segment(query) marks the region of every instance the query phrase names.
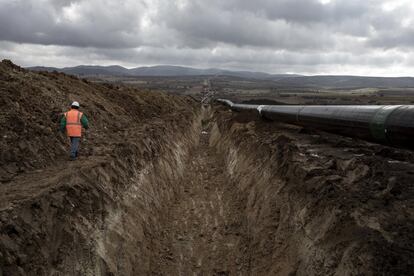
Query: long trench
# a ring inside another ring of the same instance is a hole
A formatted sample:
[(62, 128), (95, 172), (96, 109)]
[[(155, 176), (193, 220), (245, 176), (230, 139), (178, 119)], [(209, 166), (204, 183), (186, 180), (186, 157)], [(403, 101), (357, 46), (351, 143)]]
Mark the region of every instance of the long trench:
[(201, 132), (198, 145), (193, 149), (188, 160), (183, 180), (181, 196), (177, 198), (167, 215), (167, 222), (164, 226), (164, 238), (163, 243), (166, 249), (163, 256), (164, 262), (156, 262), (163, 264), (157, 270), (160, 275), (234, 275), (240, 273), (245, 267), (246, 261), (239, 252), (241, 236), (241, 217), (238, 213), (240, 209), (235, 205), (234, 196), (231, 192), (232, 183), (227, 174), (225, 167), (224, 156), (220, 155), (215, 149), (209, 145), (210, 129), (209, 124), (205, 123)]

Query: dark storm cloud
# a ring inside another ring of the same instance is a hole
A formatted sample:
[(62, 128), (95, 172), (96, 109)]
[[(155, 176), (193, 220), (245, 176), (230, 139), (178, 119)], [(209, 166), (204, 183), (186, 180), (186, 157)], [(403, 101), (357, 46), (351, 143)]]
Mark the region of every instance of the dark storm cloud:
[[(136, 35), (139, 26), (139, 13), (134, 10), (130, 10), (127, 6), (117, 3), (118, 1), (52, 1), (19, 0), (15, 1), (1, 1), (0, 16), (0, 40), (12, 41), (22, 43), (31, 43), (49, 45), (62, 45), (88, 47), (88, 46), (99, 47), (106, 47), (123, 48), (136, 46), (140, 40)], [(135, 5), (136, 8), (140, 8), (140, 5)]]
[(320, 22), (333, 21), (337, 22), (342, 20), (359, 18), (371, 10), (370, 1), (348, 0), (340, 0), (325, 4), (315, 0), (282, 0), (278, 1), (266, 0), (259, 0), (255, 1), (243, 0), (217, 1), (223, 7), (232, 10), (241, 10), (266, 15), (266, 17), (273, 20), (282, 19), (292, 22)]
[(404, 28), (396, 32), (392, 29), (382, 31), (375, 34), (370, 40), (370, 44), (372, 47), (393, 48), (399, 47), (400, 48), (410, 48), (414, 47), (414, 27), (410, 28)]
[(208, 1), (198, 0), (188, 1), (171, 2), (166, 2), (160, 7), (158, 20), (179, 33), (181, 43), (191, 47), (198, 47), (207, 46), (218, 42), (241, 46), (256, 46), (271, 47), (281, 49), (315, 49), (324, 50), (328, 48), (332, 49), (336, 43), (340, 43), (340, 36), (364, 37), (368, 40), (373, 39), (373, 32), (392, 29), (397, 33), (401, 28), (401, 19), (410, 15), (411, 10), (402, 8), (389, 12), (384, 11), (381, 5), (382, 1), (339, 0), (324, 4), (316, 0), (259, 0), (255, 1), (245, 0), (212, 0)]
[(49, 2), (51, 6), (55, 8), (57, 10), (59, 10), (64, 7), (69, 6), (73, 3), (81, 2), (81, 0), (54, 0)]
[(241, 47), (246, 46), (259, 46), (277, 48), (281, 49), (285, 48), (292, 49), (315, 48), (320, 48), (332, 46), (334, 42), (330, 36), (322, 29), (316, 37), (306, 26), (300, 26), (294, 27), (282, 21), (275, 22), (271, 22), (249, 15), (235, 15), (231, 13), (222, 13), (219, 17), (214, 10), (207, 11), (195, 17), (189, 16), (194, 12), (189, 9), (188, 14), (179, 14), (166, 20), (168, 26), (176, 30), (179, 34), (182, 42), (187, 46), (195, 48), (215, 45), (218, 43), (225, 43)]
[[(260, 0), (254, 1), (248, 0), (206, 1), (202, 0), (184, 1), (142, 1), (54, 0), (43, 1), (27, 0), (2, 0), (0, 11), (0, 40), (49, 45), (62, 45), (105, 48), (128, 48), (154, 44), (158, 46), (164, 44), (163, 37), (168, 38), (168, 45), (195, 48), (214, 46), (217, 43), (226, 43), (238, 46), (253, 46), (274, 47), (282, 49), (301, 49), (314, 48), (323, 49), (334, 45), (337, 33), (342, 33), (347, 35), (364, 36), (369, 33), (369, 28), (377, 28), (383, 21), (378, 18), (383, 17), (377, 1), (338, 0), (324, 5), (316, 0)], [(154, 32), (150, 35), (141, 25), (145, 16)], [(169, 36), (174, 33), (174, 40)]]
[(414, 25), (412, 21), (413, 5), (409, 0), (319, 0), (143, 0), (0, 0), (0, 58), (15, 57), (28, 65), (47, 63), (48, 65), (82, 63), (119, 63), (130, 65), (169, 63), (186, 65), (226, 67), (265, 70), (314, 71), (316, 67), (325, 70), (332, 68), (364, 68), (370, 64), (373, 68), (409, 64), (405, 59), (414, 46)]

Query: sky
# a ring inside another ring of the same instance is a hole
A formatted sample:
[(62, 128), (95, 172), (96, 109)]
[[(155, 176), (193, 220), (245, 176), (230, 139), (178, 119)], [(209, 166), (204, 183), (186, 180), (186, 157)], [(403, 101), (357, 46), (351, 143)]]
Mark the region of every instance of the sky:
[(119, 64), (128, 68), (142, 66), (165, 64), (189, 66), (199, 68), (214, 68), (314, 75), (414, 76), (414, 1), (408, 0), (171, 0), (0, 0), (0, 59), (10, 59), (20, 66), (32, 66), (36, 65), (62, 67), (84, 64), (107, 65)]

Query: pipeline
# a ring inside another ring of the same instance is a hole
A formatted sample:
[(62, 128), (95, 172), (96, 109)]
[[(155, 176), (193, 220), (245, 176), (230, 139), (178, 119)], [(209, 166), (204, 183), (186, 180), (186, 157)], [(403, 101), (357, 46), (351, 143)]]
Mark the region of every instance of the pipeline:
[(228, 106), (235, 111), (248, 111), (253, 112), (263, 118), (270, 120), (307, 127), (342, 135), (357, 138), (388, 145), (405, 148), (414, 149), (414, 105), (340, 105), (336, 106), (322, 105), (258, 105), (236, 104), (228, 100), (222, 99), (216, 101)]

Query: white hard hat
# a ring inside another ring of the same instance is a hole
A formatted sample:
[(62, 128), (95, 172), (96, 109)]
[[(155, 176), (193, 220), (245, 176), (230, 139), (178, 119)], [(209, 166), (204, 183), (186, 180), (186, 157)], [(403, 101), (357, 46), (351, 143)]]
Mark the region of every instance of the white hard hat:
[(76, 107), (80, 107), (79, 102), (75, 101), (70, 105)]

